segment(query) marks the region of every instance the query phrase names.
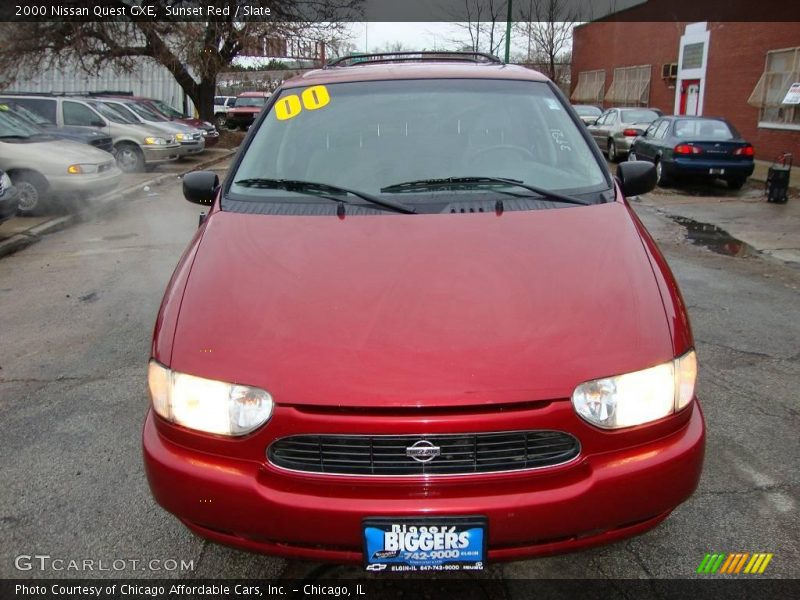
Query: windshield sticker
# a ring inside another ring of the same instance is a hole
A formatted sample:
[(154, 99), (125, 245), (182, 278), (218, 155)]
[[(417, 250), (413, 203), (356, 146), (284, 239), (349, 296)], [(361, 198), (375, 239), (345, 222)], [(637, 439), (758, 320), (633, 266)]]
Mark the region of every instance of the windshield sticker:
[(276, 118), (281, 121), (290, 119), (295, 117), (301, 113), (303, 109), (311, 111), (319, 109), (328, 105), (330, 101), (330, 96), (326, 87), (322, 85), (318, 85), (305, 89), (300, 96), (294, 94), (281, 98), (275, 105), (275, 110)]
[(549, 98), (544, 98), (544, 100), (546, 104), (550, 110), (561, 110), (561, 108), (559, 104), (555, 99)]
[(550, 129), (551, 136), (559, 150), (562, 151), (572, 152), (572, 149), (569, 143), (565, 138), (564, 133), (559, 129)]

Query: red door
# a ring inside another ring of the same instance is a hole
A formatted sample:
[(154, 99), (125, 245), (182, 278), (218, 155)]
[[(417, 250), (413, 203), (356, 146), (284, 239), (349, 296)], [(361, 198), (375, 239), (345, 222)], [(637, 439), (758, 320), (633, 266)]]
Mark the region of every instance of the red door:
[(691, 80), (684, 80), (681, 82), (679, 115), (698, 115), (700, 80), (694, 79)]

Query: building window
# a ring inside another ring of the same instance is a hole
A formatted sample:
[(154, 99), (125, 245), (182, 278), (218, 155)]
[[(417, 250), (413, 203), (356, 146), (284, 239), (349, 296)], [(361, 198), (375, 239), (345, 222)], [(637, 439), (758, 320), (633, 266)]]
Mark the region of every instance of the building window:
[(573, 102), (578, 103), (601, 104), (603, 100), (605, 81), (605, 70), (595, 70), (593, 71), (584, 71), (579, 73), (578, 82), (570, 98)]
[(702, 67), (704, 44), (703, 41), (698, 43), (686, 44), (683, 48), (681, 63), (681, 69), (696, 69)]
[(647, 106), (649, 100), (651, 65), (616, 68), (614, 72), (614, 79), (605, 97), (605, 101), (610, 104), (619, 105)]
[(748, 104), (760, 108), (759, 119), (759, 125), (768, 126), (800, 126), (800, 106), (782, 103), (792, 83), (800, 82), (800, 47), (767, 52), (765, 69), (748, 100)]

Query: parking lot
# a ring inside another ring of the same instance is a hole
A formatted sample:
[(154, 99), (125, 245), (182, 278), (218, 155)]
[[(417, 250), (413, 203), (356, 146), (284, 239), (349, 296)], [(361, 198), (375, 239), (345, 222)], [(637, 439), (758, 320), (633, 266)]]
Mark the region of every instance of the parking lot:
[[(241, 552), (199, 540), (152, 501), (142, 468), (140, 434), (147, 405), (145, 373), (155, 315), (171, 271), (197, 226), (199, 208), (182, 200), (177, 175), (148, 190), (143, 188), (109, 210), (42, 238), (40, 242), (0, 260), (0, 434), (5, 442), (0, 501), (0, 578), (78, 576), (271, 578), (276, 576), (343, 578), (362, 574), (357, 567), (324, 567)], [(681, 190), (659, 190), (634, 205), (641, 219), (654, 235), (678, 279), (690, 313), (700, 361), (699, 395), (708, 425), (705, 467), (699, 490), (655, 530), (632, 540), (575, 554), (491, 566), (481, 578), (691, 578), (707, 552), (774, 552), (767, 577), (800, 577), (800, 476), (796, 467), (800, 454), (800, 347), (800, 270), (759, 255), (730, 256), (689, 241), (686, 228), (658, 210)], [(20, 570), (18, 556), (37, 554), (70, 560), (127, 561), (122, 569), (87, 572), (33, 568)], [(156, 560), (192, 563), (186, 570), (143, 567), (140, 561)], [(139, 185), (153, 173), (126, 177), (131, 185)], [(224, 175), (225, 163), (213, 167)], [(719, 192), (722, 201), (733, 192)], [(712, 188), (704, 197), (717, 198)]]

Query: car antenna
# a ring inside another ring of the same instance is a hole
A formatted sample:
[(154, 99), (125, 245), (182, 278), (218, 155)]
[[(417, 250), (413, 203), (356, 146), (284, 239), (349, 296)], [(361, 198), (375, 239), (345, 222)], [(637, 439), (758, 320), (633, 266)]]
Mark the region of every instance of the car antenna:
[(345, 218), (345, 207), (343, 202), (338, 202), (337, 207), (336, 213), (340, 220)]
[(504, 205), (502, 201), (503, 200), (498, 199), (495, 204), (495, 211), (497, 215), (498, 216), (502, 215), (504, 211)]

